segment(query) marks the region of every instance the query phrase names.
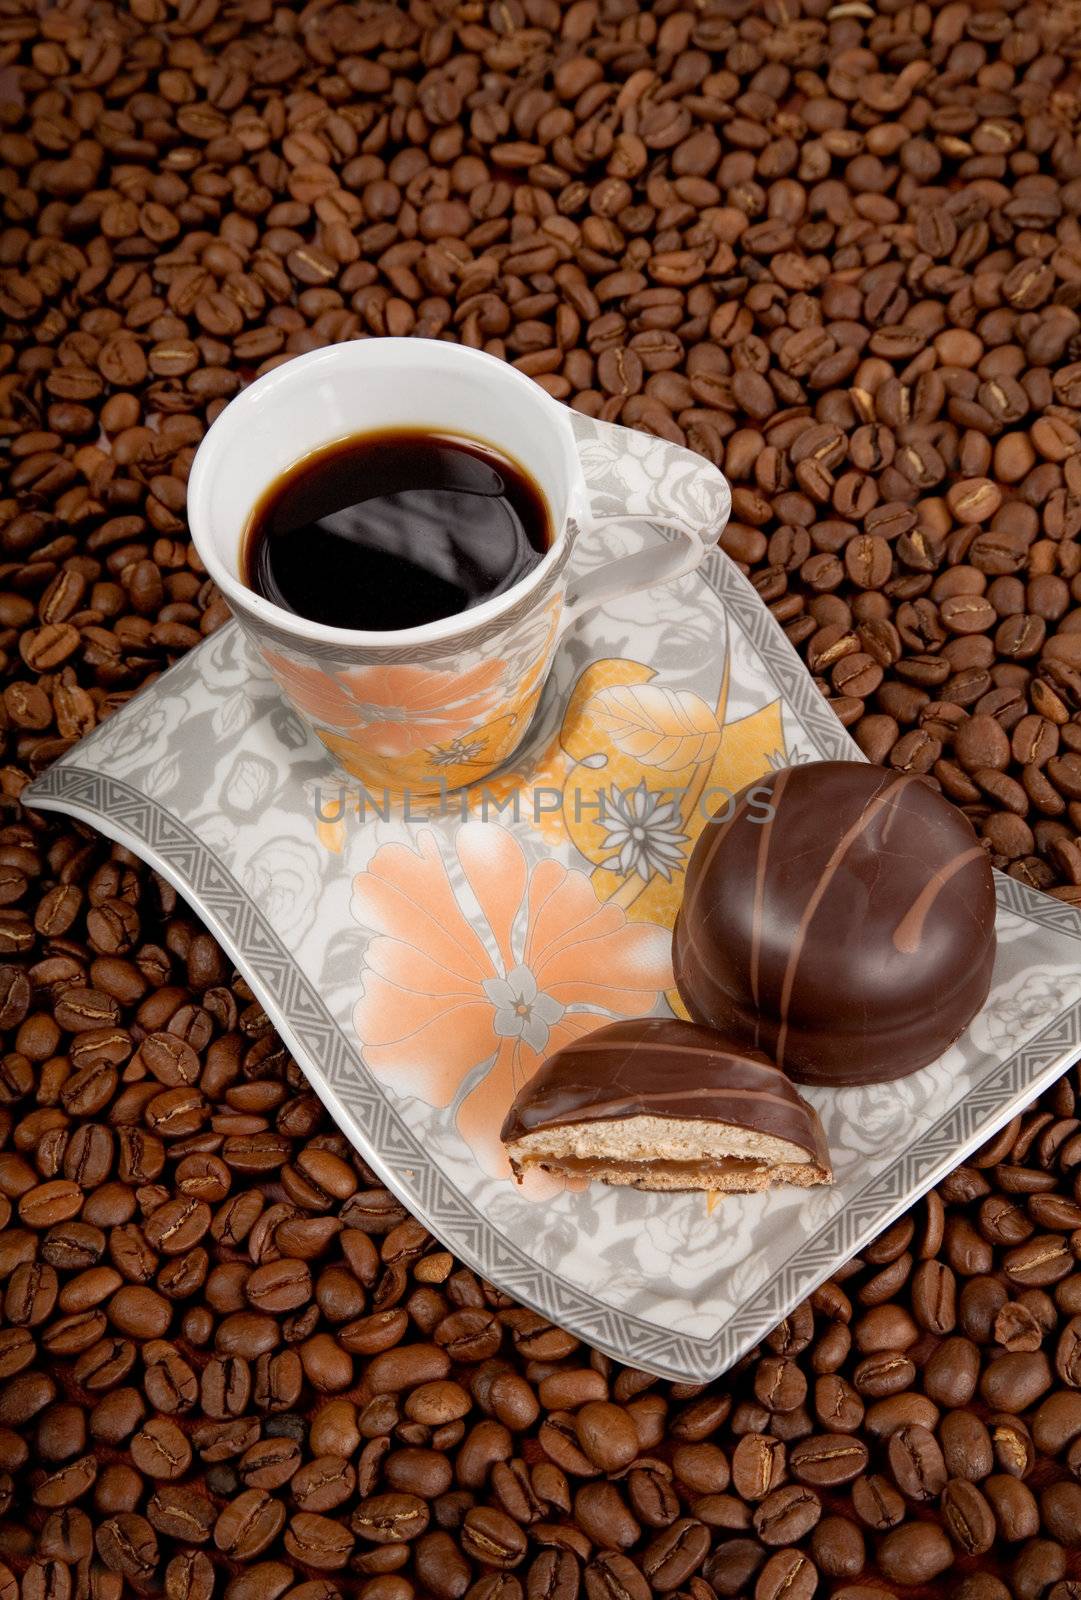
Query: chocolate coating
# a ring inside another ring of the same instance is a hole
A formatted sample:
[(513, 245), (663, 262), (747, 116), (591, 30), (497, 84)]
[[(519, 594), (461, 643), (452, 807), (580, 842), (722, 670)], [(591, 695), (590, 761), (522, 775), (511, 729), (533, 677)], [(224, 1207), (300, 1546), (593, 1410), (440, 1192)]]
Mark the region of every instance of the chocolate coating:
[(609, 1024), (564, 1047), (546, 1060), (519, 1093), (502, 1126), (501, 1139), (509, 1145), (527, 1133), (562, 1125), (643, 1116), (730, 1124), (788, 1141), (809, 1153), (816, 1165), (830, 1171), (829, 1151), (818, 1115), (802, 1098), (790, 1080), (757, 1051), (744, 1052), (714, 1030), (674, 1018), (643, 1018)]
[(828, 762), (782, 769), (740, 792), (726, 819), (707, 826), (692, 852), (673, 944), (677, 989), (692, 1016), (769, 1055), (796, 1081), (835, 1086), (900, 1078), (937, 1058), (960, 1035), (988, 996), (995, 951), (995, 894), (991, 866), (966, 817), (920, 778), (859, 763)]

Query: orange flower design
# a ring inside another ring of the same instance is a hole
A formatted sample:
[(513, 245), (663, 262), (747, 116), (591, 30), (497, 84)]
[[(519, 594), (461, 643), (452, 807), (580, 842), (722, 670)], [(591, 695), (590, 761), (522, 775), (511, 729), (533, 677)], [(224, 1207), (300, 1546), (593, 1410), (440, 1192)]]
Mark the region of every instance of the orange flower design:
[(286, 695), (313, 718), (358, 741), (369, 753), (385, 758), (401, 758), (437, 741), (450, 741), (489, 719), (501, 703), (506, 662), (499, 659), (482, 662), (461, 672), (433, 670), (407, 664), (346, 668), (332, 673), (264, 648), (263, 655)]
[(363, 739), (357, 740), (322, 728), (316, 732), (346, 771), (374, 791), (382, 787), (410, 792), (416, 796), (461, 788), (497, 767), (519, 743), (539, 699), (536, 692), (520, 708), (476, 728), (402, 758), (371, 756)]
[(384, 844), (354, 881), (354, 915), (376, 933), (366, 950), (363, 993), (352, 1018), (369, 1068), (400, 1092), (438, 1108), (454, 1105), (457, 1127), (483, 1170), (491, 1176), (509, 1177), (509, 1165), (498, 1135), (502, 1121), (518, 1090), (551, 1052), (614, 1018), (645, 1015), (672, 981), (669, 932), (656, 924), (629, 923), (620, 907), (599, 902), (586, 875), (547, 859), (530, 868), (515, 836), (499, 824), (471, 822), (457, 830), (449, 867), (432, 832), (421, 833), (416, 850), (404, 844)]

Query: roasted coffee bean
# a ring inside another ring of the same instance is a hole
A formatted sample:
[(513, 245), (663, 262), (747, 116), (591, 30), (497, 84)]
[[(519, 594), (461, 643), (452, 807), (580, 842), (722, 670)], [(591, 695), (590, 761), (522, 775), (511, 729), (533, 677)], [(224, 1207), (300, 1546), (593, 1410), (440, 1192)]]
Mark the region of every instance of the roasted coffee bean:
[(1007, 1475), (991, 1475), (981, 1487), (993, 1510), (1000, 1537), (1011, 1542), (1017, 1542), (1036, 1535), (1039, 1524), (1038, 1507), (1031, 1490), (1017, 1478)]
[(740, 1439), (732, 1458), (732, 1481), (737, 1492), (743, 1499), (753, 1502), (763, 1500), (781, 1482), (785, 1472), (786, 1454), (782, 1441), (752, 1432)]
[(583, 1577), (587, 1600), (648, 1600), (651, 1593), (650, 1585), (638, 1565), (626, 1556), (617, 1553), (601, 1552), (584, 1569)]
[(729, 1462), (724, 1452), (718, 1445), (709, 1443), (679, 1445), (672, 1454), (672, 1468), (677, 1480), (689, 1490), (700, 1494), (721, 1493), (727, 1488), (731, 1477)]
[(150, 1418), (132, 1438), (129, 1447), (134, 1464), (148, 1476), (157, 1479), (171, 1480), (183, 1476), (191, 1463), (192, 1455), (190, 1446), (184, 1433), (178, 1425), (167, 1417)]
[(461, 1531), (461, 1546), (464, 1554), (487, 1565), (502, 1568), (513, 1568), (521, 1562), (527, 1551), (526, 1536), (517, 1524), (505, 1514), (493, 1508), (475, 1507), (466, 1512)]
[(810, 1556), (795, 1550), (788, 1549), (775, 1552), (769, 1557), (758, 1576), (754, 1591), (759, 1600), (779, 1600), (783, 1597), (791, 1597), (795, 1600), (811, 1600), (818, 1586), (818, 1575)]
[(638, 1453), (638, 1437), (631, 1418), (621, 1408), (604, 1401), (587, 1401), (576, 1415), (575, 1430), (580, 1444), (593, 1462), (608, 1471), (614, 1471), (627, 1466)]
[(933, 1433), (917, 1424), (906, 1424), (890, 1435), (887, 1446), (887, 1455), (891, 1473), (896, 1484), (908, 1498), (920, 1502), (934, 1500), (946, 1485), (947, 1473), (941, 1450)]
[(966, 1404), (973, 1398), (979, 1378), (980, 1362), (979, 1348), (970, 1340), (959, 1336), (944, 1339), (928, 1360), (923, 1371), (923, 1388), (928, 1397), (940, 1405), (961, 1406)]
[(397, 1543), (414, 1539), (425, 1530), (430, 1519), (430, 1510), (423, 1500), (412, 1494), (390, 1493), (365, 1497), (353, 1512), (350, 1525), (359, 1537), (377, 1544)]
[(933, 1258), (920, 1263), (913, 1274), (912, 1285), (912, 1303), (914, 1315), (922, 1327), (931, 1333), (948, 1334), (954, 1328), (956, 1320), (956, 1288), (954, 1274), (945, 1263)]
[(882, 1530), (895, 1526), (903, 1520), (907, 1509), (903, 1498), (890, 1481), (881, 1474), (868, 1474), (856, 1479), (852, 1489), (852, 1505), (857, 1515), (863, 1523), (871, 1529)]
[(938, 1434), (947, 1470), (950, 1476), (978, 1482), (993, 1470), (994, 1456), (991, 1438), (983, 1421), (971, 1412), (958, 1410), (949, 1412), (943, 1417)]
[(249, 1560), (263, 1553), (279, 1534), (286, 1520), (285, 1506), (279, 1501), (262, 1490), (250, 1489), (243, 1491), (220, 1511), (213, 1529), (214, 1544), (224, 1554), (236, 1560)]
[[(580, 1583), (579, 1567), (573, 1555), (567, 1550), (548, 1548), (540, 1552), (532, 1561), (525, 1579), (524, 1592), (528, 1600), (576, 1600)], [(491, 1583), (501, 1585), (518, 1581), (506, 1573), (492, 1574)]]
[[(281, 1487), (295, 1477), (301, 1464), (302, 1456), (298, 1441), (282, 1437), (272, 1437), (264, 1440), (256, 1440), (240, 1455), (235, 1468), (238, 1479), (247, 1487), (274, 1490)], [(203, 1451), (203, 1460), (208, 1459)]]
[[(449, 1600), (465, 1594), (469, 1590), (470, 1568), (454, 1539), (445, 1531), (437, 1530), (423, 1536), (417, 1543), (414, 1560), (418, 1580), (424, 1585), (426, 1591)], [(394, 1570), (388, 1561), (386, 1570)], [(362, 1562), (371, 1558), (361, 1557)]]
[(693, 1518), (680, 1518), (654, 1537), (641, 1555), (642, 1567), (655, 1593), (667, 1593), (679, 1588), (699, 1569), (710, 1549), (710, 1536), (707, 1528)]
[(306, 1566), (322, 1571), (334, 1571), (346, 1566), (356, 1541), (349, 1529), (341, 1523), (328, 1517), (302, 1511), (291, 1518), (284, 1534), (284, 1548), (289, 1555)]
[(981, 1383), (981, 1393), (989, 1406), (1012, 1413), (1025, 1411), (1048, 1390), (1052, 1381), (1050, 1365), (1043, 1353), (1038, 1351), (1001, 1354), (986, 1367)]
[(630, 1472), (627, 1478), (627, 1490), (632, 1509), (641, 1524), (655, 1528), (665, 1527), (675, 1520), (679, 1510), (679, 1502), (667, 1475), (656, 1467), (643, 1466)]
[(985, 1497), (974, 1484), (963, 1478), (949, 1480), (943, 1489), (940, 1507), (944, 1525), (960, 1550), (967, 1554), (981, 1553), (989, 1549), (994, 1541), (996, 1529), (994, 1514)]
[[(574, 1509), (576, 1523), (588, 1537), (598, 1544), (620, 1549), (632, 1549), (641, 1534), (641, 1526), (631, 1512), (616, 1486), (610, 1482), (592, 1481), (584, 1484), (575, 1494)], [(537, 1515), (530, 1492), (528, 1496), (510, 1468), (501, 1464), (493, 1470), (492, 1483), (502, 1505), (516, 1521), (527, 1522)], [(500, 1488), (496, 1487), (498, 1472)]]
[(1038, 1451), (1049, 1456), (1059, 1455), (1071, 1446), (1075, 1439), (1081, 1436), (1081, 1395), (1071, 1390), (1059, 1390), (1047, 1397), (1036, 1410), (1031, 1420), (1032, 1440)]
[(800, 1441), (789, 1454), (789, 1468), (793, 1477), (801, 1483), (822, 1487), (832, 1487), (850, 1482), (866, 1469), (868, 1458), (867, 1447), (862, 1441), (843, 1434), (821, 1434)]
[(857, 1524), (846, 1517), (832, 1515), (823, 1518), (814, 1529), (811, 1541), (811, 1550), (818, 1569), (829, 1577), (840, 1578), (854, 1577), (863, 1569), (865, 1558), (865, 1543), (863, 1535)]
[(108, 1569), (136, 1582), (148, 1580), (157, 1568), (160, 1557), (158, 1542), (153, 1529), (145, 1518), (132, 1512), (122, 1512), (100, 1524), (95, 1533), (95, 1543), (98, 1555)]
[(928, 1583), (952, 1564), (954, 1558), (949, 1539), (938, 1525), (926, 1522), (918, 1522), (894, 1529), (885, 1535), (878, 1552), (878, 1564), (885, 1577), (899, 1584), (912, 1585)]
[(758, 1537), (766, 1546), (795, 1544), (804, 1538), (816, 1525), (822, 1513), (821, 1501), (814, 1491), (800, 1486), (791, 1485), (776, 1490), (755, 1508), (753, 1524)]
[(1049, 1485), (1041, 1491), (1039, 1499), (1041, 1525), (1051, 1537), (1067, 1545), (1076, 1545), (1079, 1541), (1081, 1526), (1078, 1519), (1081, 1514), (1081, 1484), (1067, 1481), (1061, 1481)]
[(1034, 1445), (1027, 1425), (1019, 1419), (1008, 1414), (997, 1414), (988, 1419), (995, 1459), (1002, 1471), (1017, 1478), (1025, 1478), (1033, 1468), (1035, 1457)]

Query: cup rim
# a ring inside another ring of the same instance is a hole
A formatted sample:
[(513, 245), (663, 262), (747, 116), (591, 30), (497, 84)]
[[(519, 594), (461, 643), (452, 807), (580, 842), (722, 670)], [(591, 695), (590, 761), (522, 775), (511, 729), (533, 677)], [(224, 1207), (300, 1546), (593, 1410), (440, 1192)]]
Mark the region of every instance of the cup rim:
[[(524, 374), (489, 353), (444, 341), (389, 336), (362, 338), (303, 353), (256, 379), (230, 402), (203, 437), (189, 472), (187, 509), (190, 534), (204, 568), (234, 609), (295, 638), (297, 642), (336, 646), (346, 650), (449, 641), (499, 617), (543, 582), (565, 550), (568, 518), (576, 512), (581, 478), (569, 412)], [(219, 556), (208, 533), (212, 480), (253, 406), (288, 401), (289, 390), (300, 386), (326, 366), (351, 364), (360, 369), (373, 349), (422, 369), (430, 358), (448, 357), (456, 364), (483, 368), (486, 375), (517, 386), (551, 415), (552, 426), (559, 430), (568, 462), (570, 484), (567, 509), (542, 560), (510, 589), (471, 608), (434, 621), (400, 629), (378, 631), (338, 627), (313, 621), (276, 605), (243, 584)]]

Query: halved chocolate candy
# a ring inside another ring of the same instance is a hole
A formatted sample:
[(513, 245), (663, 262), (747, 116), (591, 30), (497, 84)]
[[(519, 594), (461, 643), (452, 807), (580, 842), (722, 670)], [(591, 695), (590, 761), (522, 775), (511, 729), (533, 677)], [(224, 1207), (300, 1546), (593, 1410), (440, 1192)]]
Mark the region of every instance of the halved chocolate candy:
[(832, 1181), (828, 1147), (817, 1115), (788, 1079), (759, 1052), (745, 1052), (714, 1030), (673, 1018), (644, 1018), (605, 1026), (550, 1056), (518, 1095), (500, 1132), (517, 1176), (533, 1168), (652, 1190), (759, 1191), (779, 1182), (808, 1186)]

